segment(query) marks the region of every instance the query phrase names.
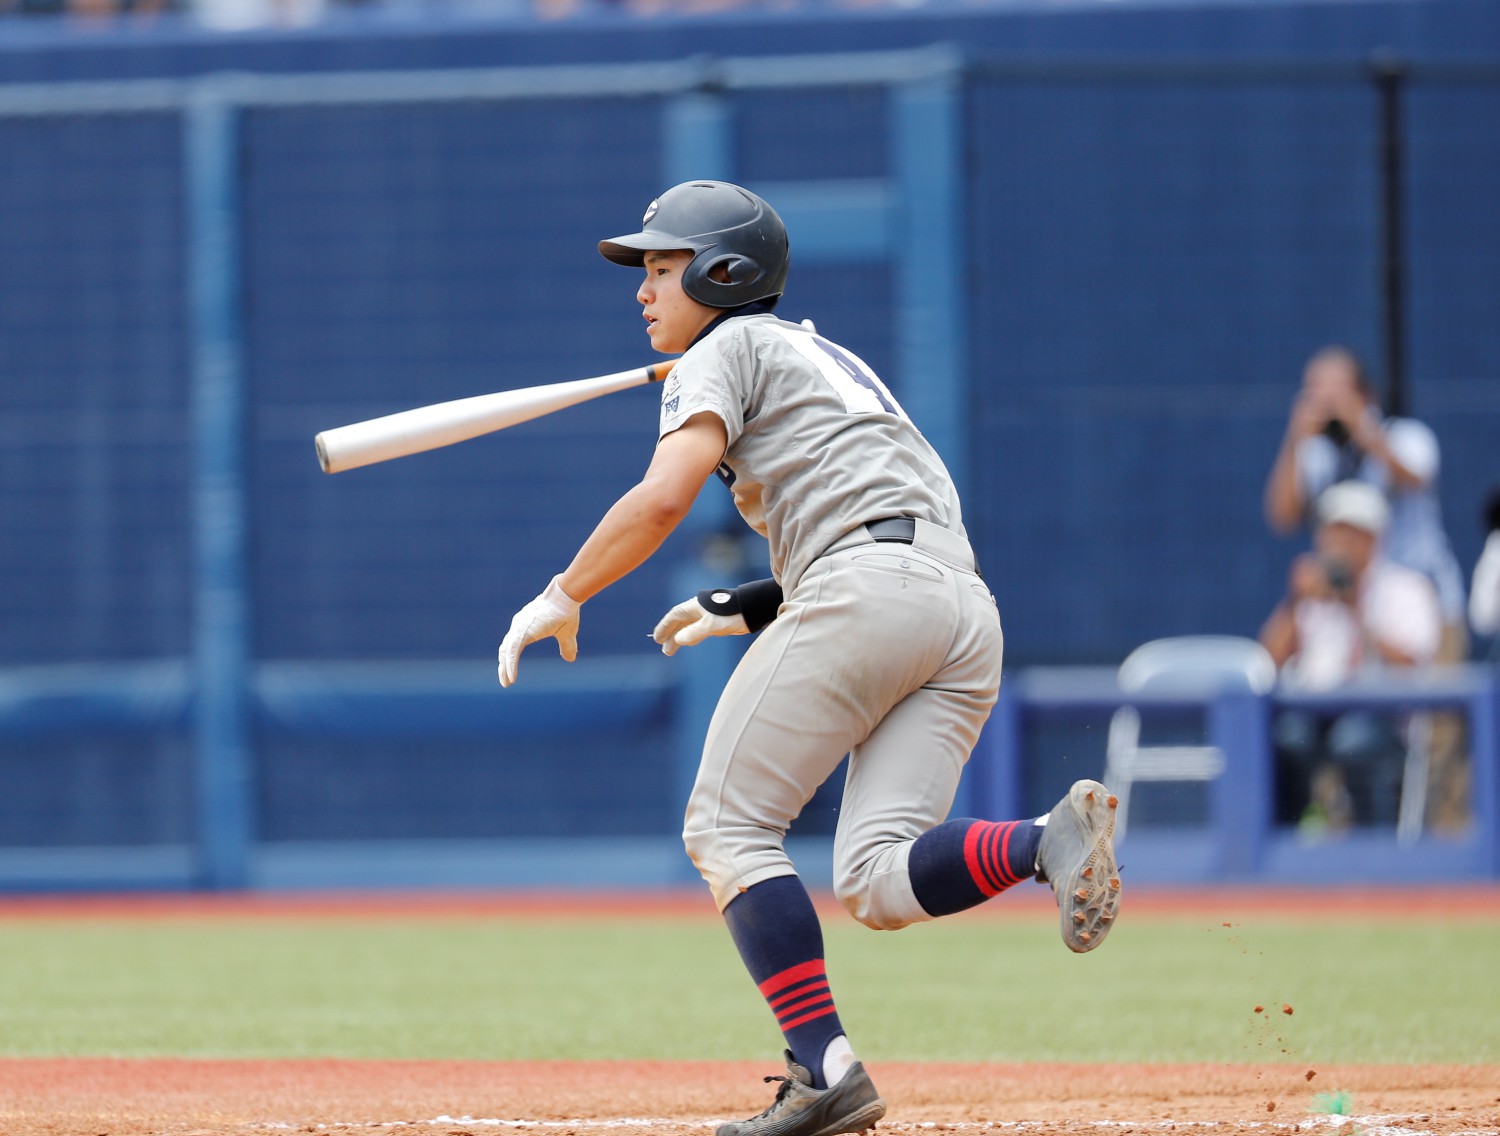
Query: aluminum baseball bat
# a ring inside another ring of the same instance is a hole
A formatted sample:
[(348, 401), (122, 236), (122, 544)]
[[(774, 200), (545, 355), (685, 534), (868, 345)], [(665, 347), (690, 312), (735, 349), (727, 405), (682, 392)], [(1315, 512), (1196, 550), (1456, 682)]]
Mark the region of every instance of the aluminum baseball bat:
[(619, 390), (663, 380), (675, 364), (675, 360), (617, 373), (487, 394), (438, 403), (326, 430), (316, 435), (315, 446), (323, 471), (333, 473), (447, 446), (524, 422)]

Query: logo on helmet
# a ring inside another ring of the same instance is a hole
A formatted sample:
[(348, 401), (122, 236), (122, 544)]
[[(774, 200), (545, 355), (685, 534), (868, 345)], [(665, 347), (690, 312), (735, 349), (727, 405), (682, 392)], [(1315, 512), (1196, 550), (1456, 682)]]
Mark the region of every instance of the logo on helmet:
[(653, 200), (648, 207), (642, 219), (642, 226), (647, 226), (657, 213), (659, 208), (659, 200)]

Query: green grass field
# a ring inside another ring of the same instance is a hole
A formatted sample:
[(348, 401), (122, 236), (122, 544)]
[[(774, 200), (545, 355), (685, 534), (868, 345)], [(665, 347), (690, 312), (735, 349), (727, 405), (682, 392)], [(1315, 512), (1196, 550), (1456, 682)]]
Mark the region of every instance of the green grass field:
[[(0, 1054), (37, 1056), (346, 1057), (518, 1059), (764, 1059), (780, 1047), (769, 1017), (717, 921), (448, 919), (304, 921), (115, 919), (0, 922)], [(863, 1056), (873, 1060), (1422, 1063), (1500, 1063), (1500, 985), (1495, 972), (1498, 922), (1250, 921), (1229, 927), (1186, 916), (1124, 922), (1098, 954), (1074, 957), (1059, 946), (1052, 922), (993, 920), (981, 914), (888, 935), (830, 919), (826, 952), (843, 1019)], [(1101, 997), (1112, 1006), (1108, 1027), (1091, 1024)]]

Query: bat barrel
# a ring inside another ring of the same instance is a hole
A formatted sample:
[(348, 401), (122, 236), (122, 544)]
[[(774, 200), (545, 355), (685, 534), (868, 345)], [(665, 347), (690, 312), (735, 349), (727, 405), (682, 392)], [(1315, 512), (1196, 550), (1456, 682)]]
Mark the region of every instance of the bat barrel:
[(315, 450), (324, 473), (334, 473), (450, 445), (495, 431), (628, 387), (660, 381), (673, 369), (674, 361), (614, 374), (483, 395), (417, 408), (324, 431), (315, 436)]

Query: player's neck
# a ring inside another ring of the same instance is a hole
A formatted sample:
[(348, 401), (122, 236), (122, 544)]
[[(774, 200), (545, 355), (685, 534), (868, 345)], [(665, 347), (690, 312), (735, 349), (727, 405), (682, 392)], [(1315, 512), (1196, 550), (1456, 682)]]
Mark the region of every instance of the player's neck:
[(728, 320), (733, 318), (751, 315), (768, 314), (772, 312), (772, 306), (765, 301), (754, 301), (735, 308), (725, 310), (713, 318), (694, 338), (688, 346), (694, 346), (705, 338), (716, 328)]

